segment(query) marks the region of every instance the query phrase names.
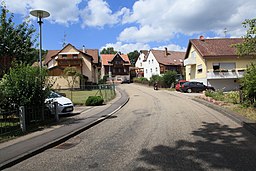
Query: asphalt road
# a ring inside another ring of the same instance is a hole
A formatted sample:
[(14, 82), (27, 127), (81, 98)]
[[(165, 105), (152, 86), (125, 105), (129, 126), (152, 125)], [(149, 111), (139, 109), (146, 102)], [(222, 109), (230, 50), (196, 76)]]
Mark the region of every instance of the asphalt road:
[(221, 114), (192, 100), (191, 94), (187, 95), (175, 92), (160, 91), (155, 91), (151, 88), (140, 86), (133, 84), (126, 85), (119, 85), (130, 95), (130, 101), (122, 109), (106, 120), (62, 144), (54, 148), (49, 149), (6, 170), (34, 170), (38, 171), (49, 170), (59, 170), (63, 171), (80, 170), (109, 170), (113, 171), (118, 170), (140, 170), (144, 171), (153, 170), (239, 170), (256, 170), (256, 137), (248, 132), (238, 124)]

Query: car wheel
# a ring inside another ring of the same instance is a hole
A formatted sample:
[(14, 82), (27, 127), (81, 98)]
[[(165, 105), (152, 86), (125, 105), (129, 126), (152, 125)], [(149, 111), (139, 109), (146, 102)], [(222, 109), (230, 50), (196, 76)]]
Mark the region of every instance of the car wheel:
[(187, 89), (187, 92), (190, 93), (192, 92), (192, 89), (188, 88), (190, 89)]

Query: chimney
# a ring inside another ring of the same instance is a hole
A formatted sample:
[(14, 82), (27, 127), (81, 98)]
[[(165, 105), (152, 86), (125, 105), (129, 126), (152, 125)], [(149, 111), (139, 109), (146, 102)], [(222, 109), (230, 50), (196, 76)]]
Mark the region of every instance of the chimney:
[(202, 35), (198, 38), (202, 41), (204, 41), (204, 36)]
[(83, 51), (82, 49), (83, 53), (86, 53), (85, 46), (83, 44)]
[(165, 57), (169, 56), (168, 55), (168, 50), (166, 46), (165, 48)]

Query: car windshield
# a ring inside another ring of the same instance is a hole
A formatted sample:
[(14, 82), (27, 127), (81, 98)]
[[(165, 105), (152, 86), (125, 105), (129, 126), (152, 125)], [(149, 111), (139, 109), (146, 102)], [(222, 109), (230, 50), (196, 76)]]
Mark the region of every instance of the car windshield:
[(180, 82), (180, 85), (182, 85), (187, 82)]
[(63, 97), (57, 93), (56, 93), (52, 91), (51, 90), (49, 97), (50, 98), (56, 98)]

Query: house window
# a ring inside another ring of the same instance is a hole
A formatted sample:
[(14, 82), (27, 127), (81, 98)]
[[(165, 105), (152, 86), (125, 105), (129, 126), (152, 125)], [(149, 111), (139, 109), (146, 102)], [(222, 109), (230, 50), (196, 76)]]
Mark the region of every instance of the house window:
[(198, 73), (202, 73), (202, 64), (201, 64), (197, 66), (197, 71)]
[(141, 61), (140, 66), (142, 66), (142, 62)]
[(149, 63), (150, 65), (150, 61), (149, 59)]
[(213, 71), (223, 71), (234, 70), (236, 67), (236, 63), (213, 63)]
[(146, 68), (146, 72), (147, 74), (147, 70)]
[(64, 54), (63, 53), (62, 58), (66, 59), (68, 57), (66, 56), (68, 55)]
[(124, 71), (126, 74), (126, 69), (124, 67)]
[(152, 58), (152, 64), (154, 60)]
[(122, 72), (121, 71), (120, 67), (118, 70), (118, 73)]
[(152, 74), (152, 67), (150, 70)]
[(158, 68), (156, 66), (156, 74), (158, 72)]
[(218, 63), (213, 63), (213, 71), (219, 71), (220, 69), (220, 64)]
[(78, 56), (79, 55), (75, 54), (74, 53), (73, 58), (78, 58)]

